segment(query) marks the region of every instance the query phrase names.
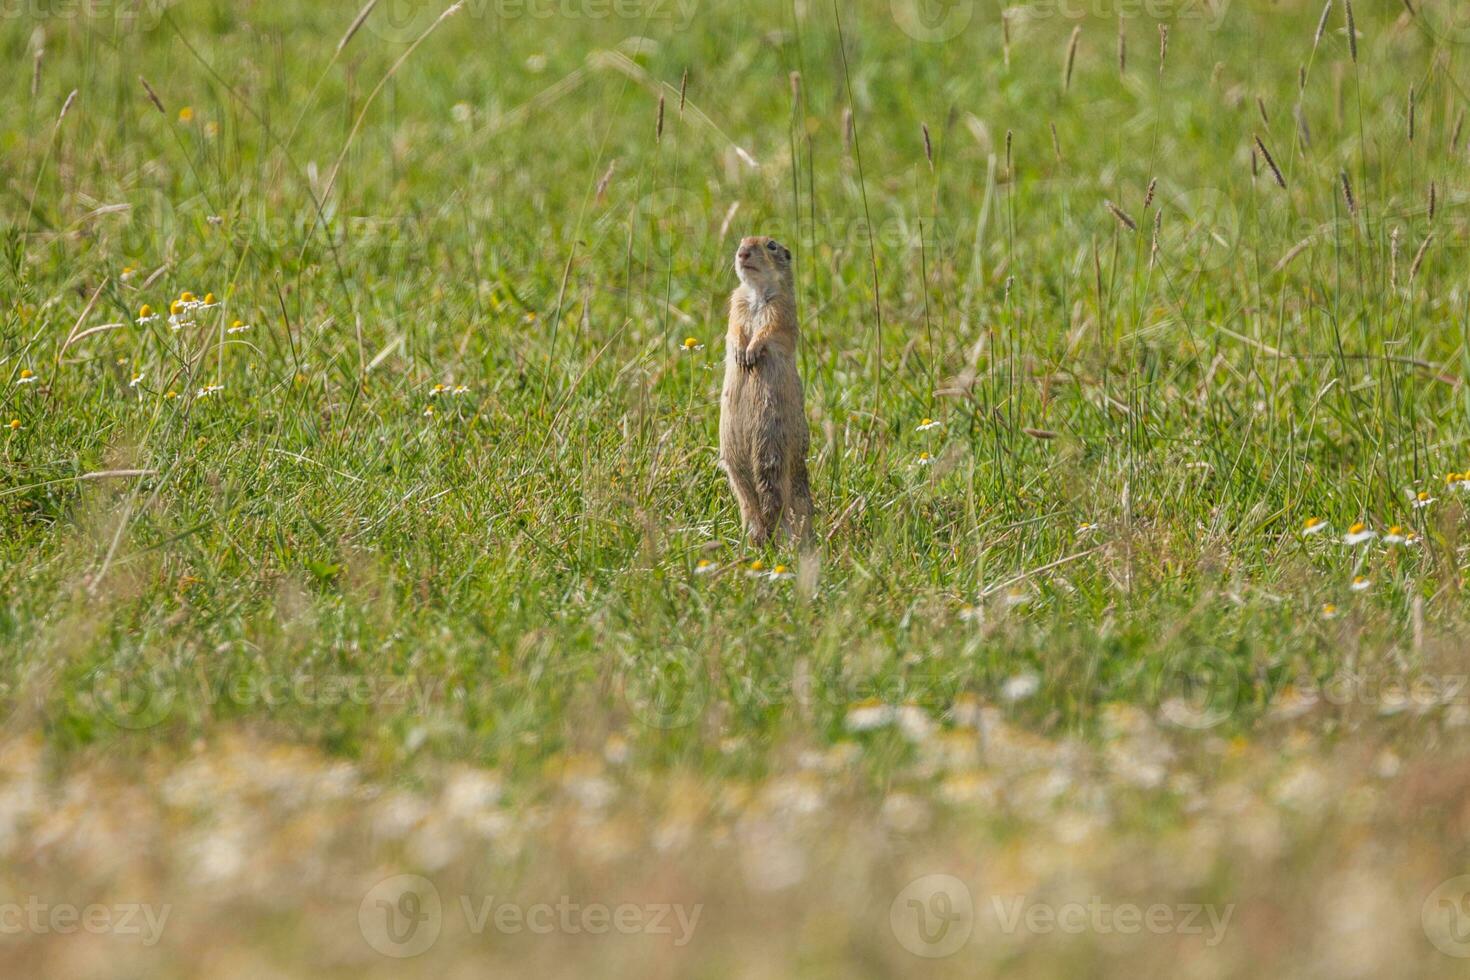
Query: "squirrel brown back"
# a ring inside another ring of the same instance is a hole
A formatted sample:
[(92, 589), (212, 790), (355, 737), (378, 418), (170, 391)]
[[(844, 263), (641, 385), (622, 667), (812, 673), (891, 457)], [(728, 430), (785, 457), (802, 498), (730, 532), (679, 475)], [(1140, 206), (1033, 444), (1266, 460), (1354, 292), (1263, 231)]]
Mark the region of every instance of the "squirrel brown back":
[(720, 425), (721, 459), (738, 503), (745, 531), (753, 545), (763, 545), (782, 527), (794, 538), (805, 541), (811, 532), (812, 506), (806, 462), (809, 444), (802, 383), (795, 363), (799, 336), (790, 250), (769, 237), (743, 238), (736, 255), (735, 267), (742, 284), (731, 295), (725, 378)]

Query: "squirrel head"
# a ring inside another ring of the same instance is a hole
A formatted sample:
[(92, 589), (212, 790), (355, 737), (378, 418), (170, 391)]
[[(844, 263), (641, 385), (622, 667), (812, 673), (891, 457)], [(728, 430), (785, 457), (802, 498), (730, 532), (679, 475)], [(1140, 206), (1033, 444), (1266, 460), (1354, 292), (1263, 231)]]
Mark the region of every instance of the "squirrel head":
[(744, 238), (741, 242), (735, 258), (735, 269), (741, 282), (763, 296), (768, 297), (784, 289), (790, 290), (792, 282), (792, 252), (773, 238), (759, 236)]

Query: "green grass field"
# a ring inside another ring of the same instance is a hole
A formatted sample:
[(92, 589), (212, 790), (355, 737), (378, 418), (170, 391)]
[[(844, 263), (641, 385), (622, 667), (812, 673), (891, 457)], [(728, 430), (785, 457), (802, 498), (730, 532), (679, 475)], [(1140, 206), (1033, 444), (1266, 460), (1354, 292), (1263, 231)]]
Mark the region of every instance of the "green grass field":
[[(437, 4), (255, 0), (0, 2), (0, 704), (0, 972), (31, 977), (308, 977), (1463, 976), (1470, 953), (1470, 510), (1470, 283), (1470, 13), (1448, 0), (1190, 0), (999, 3), (988, 0), (472, 0), (444, 19)], [(717, 459), (725, 306), (738, 239), (773, 234), (795, 252), (819, 547), (746, 547)]]

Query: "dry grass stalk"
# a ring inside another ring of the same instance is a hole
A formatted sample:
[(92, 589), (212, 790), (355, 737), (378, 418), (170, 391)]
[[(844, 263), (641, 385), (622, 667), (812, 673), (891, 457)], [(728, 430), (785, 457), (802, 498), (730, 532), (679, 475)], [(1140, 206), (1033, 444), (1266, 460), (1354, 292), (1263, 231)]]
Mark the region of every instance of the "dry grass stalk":
[(1284, 190), (1287, 186), (1285, 179), (1276, 162), (1259, 135), (1254, 135), (1254, 143), (1259, 153), (1271, 171), (1278, 185)]
[(1137, 225), (1134, 219), (1114, 203), (1110, 200), (1105, 200), (1104, 205), (1117, 221), (1125, 227), (1131, 232), (1137, 232)]

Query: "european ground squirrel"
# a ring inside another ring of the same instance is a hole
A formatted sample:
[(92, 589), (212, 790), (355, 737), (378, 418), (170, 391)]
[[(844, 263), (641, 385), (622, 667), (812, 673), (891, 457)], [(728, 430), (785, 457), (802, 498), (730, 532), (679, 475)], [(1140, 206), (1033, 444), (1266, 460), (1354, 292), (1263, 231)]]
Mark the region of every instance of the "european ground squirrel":
[(746, 533), (753, 545), (762, 546), (782, 527), (796, 540), (803, 543), (809, 537), (813, 512), (806, 463), (809, 441), (802, 385), (796, 362), (798, 330), (790, 250), (770, 237), (743, 238), (736, 255), (735, 269), (741, 283), (731, 296), (720, 432), (721, 461), (736, 497)]

